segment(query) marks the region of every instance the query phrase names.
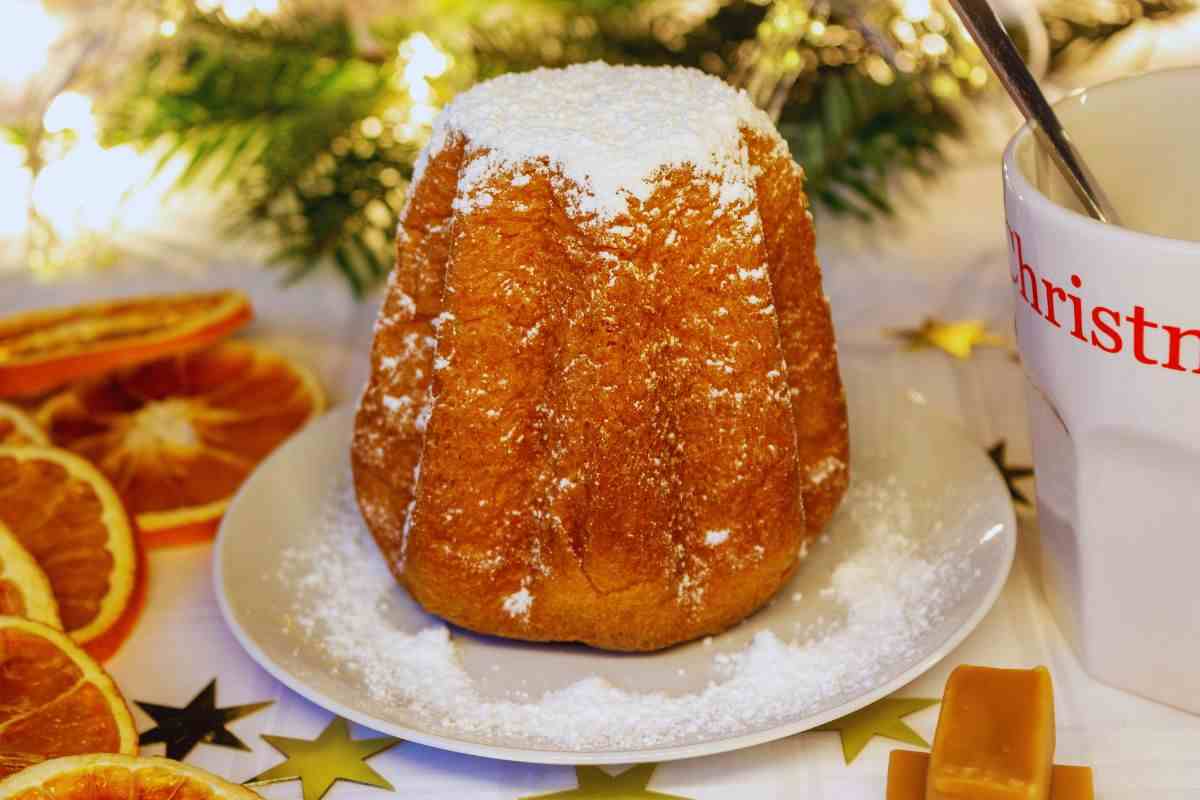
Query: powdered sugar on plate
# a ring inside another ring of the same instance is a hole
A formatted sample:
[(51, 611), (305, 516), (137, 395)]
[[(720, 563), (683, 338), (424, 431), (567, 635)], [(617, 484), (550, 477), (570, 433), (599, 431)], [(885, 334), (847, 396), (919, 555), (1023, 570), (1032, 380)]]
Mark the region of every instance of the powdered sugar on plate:
[[(635, 691), (619, 686), (615, 675), (581, 674), (571, 684), (537, 693), (525, 691), (517, 675), (503, 697), (483, 688), (488, 670), (464, 659), (459, 640), (485, 647), (429, 617), (424, 628), (398, 625), (397, 607), (413, 604), (393, 580), (364, 527), (347, 483), (331, 494), (325, 508), (324, 538), (316, 546), (285, 550), (278, 578), (299, 587), (297, 604), (289, 616), (309, 643), (323, 651), (343, 676), (360, 684), (378, 706), (402, 709), (439, 735), (567, 751), (633, 750), (735, 736), (820, 712), (874, 689), (924, 655), (919, 639), (933, 630), (960, 598), (975, 571), (961, 548), (927, 547), (929, 516), (896, 480), (857, 481), (852, 487), (829, 540), (815, 546), (796, 580), (779, 593), (783, 600), (727, 634), (689, 645), (708, 669), (702, 684), (678, 691)], [(661, 654), (627, 656), (617, 661), (625, 670), (683, 654), (680, 648)], [(579, 648), (542, 646), (528, 657), (553, 660), (577, 653)], [(796, 623), (795, 611), (811, 605), (822, 612)], [(536, 600), (532, 596), (512, 598), (514, 614)], [(691, 676), (697, 669), (678, 670), (672, 661), (669, 673)]]

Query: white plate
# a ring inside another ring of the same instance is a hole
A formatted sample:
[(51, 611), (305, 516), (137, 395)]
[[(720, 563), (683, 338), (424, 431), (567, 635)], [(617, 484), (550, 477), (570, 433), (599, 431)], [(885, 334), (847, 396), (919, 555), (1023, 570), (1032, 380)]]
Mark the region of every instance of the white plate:
[[(874, 389), (868, 371), (845, 370), (850, 391), (854, 486), (829, 528), (830, 540), (818, 546), (773, 604), (722, 636), (652, 654), (612, 654), (572, 645), (536, 645), (480, 636), (452, 628), (453, 648), (479, 699), (466, 709), (429, 710), (430, 672), (418, 664), (416, 673), (381, 662), (373, 687), (359, 664), (348, 663), (303, 613), (313, 603), (352, 602), (346, 609), (378, 609), (380, 633), (407, 636), (438, 625), (390, 581), (379, 582), (382, 566), (372, 548), (359, 548), (361, 562), (350, 565), (354, 581), (314, 588), (285, 554), (321, 553), (332, 541), (365, 538), (365, 529), (355, 513), (343, 510), (341, 524), (331, 522), (330, 507), (346, 506), (347, 456), (353, 417), (351, 408), (335, 410), (279, 450), (251, 477), (226, 513), (214, 553), (216, 590), (225, 619), (249, 654), (277, 679), (315, 703), (377, 731), (453, 751), (533, 763), (631, 763), (695, 757), (750, 746), (806, 730), (856, 710), (904, 686), (942, 659), (975, 628), (1000, 594), (1015, 552), (1015, 520), (1007, 490), (983, 450), (961, 431), (900, 396)], [(858, 663), (814, 689), (813, 669), (770, 667), (771, 681), (763, 681), (764, 696), (725, 694), (711, 686), (730, 679), (715, 656), (746, 651), (759, 632), (770, 631), (818, 660), (832, 652), (848, 613), (830, 580), (836, 566), (860, 556), (890, 525), (908, 536), (918, 557), (936, 567), (932, 592), (928, 576), (914, 601), (910, 576), (884, 568), (871, 587), (886, 607), (900, 608), (898, 619), (921, 618), (928, 622), (869, 663)], [(705, 724), (666, 725), (641, 740), (627, 729), (614, 733), (603, 715), (580, 714), (571, 734), (509, 716), (504, 728), (488, 729), (465, 717), (503, 700), (530, 701), (595, 675), (630, 694), (656, 693), (667, 702), (689, 703), (688, 720), (706, 718)], [(380, 695), (379, 676), (392, 683), (393, 695)], [(806, 642), (814, 628), (834, 633)], [(905, 603), (919, 603), (920, 613), (905, 611)]]

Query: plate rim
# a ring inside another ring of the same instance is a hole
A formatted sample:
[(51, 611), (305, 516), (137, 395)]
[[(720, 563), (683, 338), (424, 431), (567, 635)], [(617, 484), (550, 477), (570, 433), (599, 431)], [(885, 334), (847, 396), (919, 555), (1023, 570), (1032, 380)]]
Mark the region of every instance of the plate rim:
[[(385, 720), (346, 705), (307, 684), (303, 679), (287, 670), (262, 649), (241, 624), (225, 592), (223, 557), (228, 537), (226, 521), (235, 512), (252, 480), (253, 473), (234, 496), (220, 525), (213, 547), (213, 587), (220, 613), (239, 644), (255, 662), (280, 683), (308, 701), (371, 730), (398, 737), (411, 742), (452, 752), (512, 762), (551, 765), (618, 765), (673, 761), (719, 754), (751, 747), (802, 733), (859, 710), (887, 696), (920, 677), (953, 652), (979, 625), (992, 609), (1006, 585), (1017, 551), (1017, 528), (1015, 510), (1011, 504), (1005, 505), (1003, 563), (972, 613), (935, 648), (896, 677), (828, 711), (756, 731), (694, 743), (629, 750), (578, 751), (526, 748), (491, 745), (429, 732)], [(258, 465), (260, 470), (277, 458), (284, 458), (293, 443), (318, 427), (334, 426), (339, 419), (353, 415), (354, 405), (346, 403), (327, 411)], [(969, 441), (962, 425), (915, 403), (933, 424), (950, 428)], [(992, 474), (993, 484), (1003, 484), (999, 475)]]

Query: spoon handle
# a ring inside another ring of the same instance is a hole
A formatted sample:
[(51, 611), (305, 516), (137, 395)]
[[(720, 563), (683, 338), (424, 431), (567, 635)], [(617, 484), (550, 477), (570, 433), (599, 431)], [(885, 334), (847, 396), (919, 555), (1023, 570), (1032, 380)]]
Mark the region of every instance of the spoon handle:
[(1119, 225), (1116, 212), (1038, 86), (987, 0), (950, 0), (995, 73), (1023, 115), (1031, 124), (1038, 139), (1089, 214), (1097, 220)]

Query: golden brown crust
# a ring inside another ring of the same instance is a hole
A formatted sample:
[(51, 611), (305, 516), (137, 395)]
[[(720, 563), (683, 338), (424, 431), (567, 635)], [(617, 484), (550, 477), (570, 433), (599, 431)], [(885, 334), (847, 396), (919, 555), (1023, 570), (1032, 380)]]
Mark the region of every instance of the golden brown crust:
[(827, 298), (823, 294), (821, 272), (816, 256), (814, 227), (803, 189), (803, 171), (788, 157), (779, 155), (771, 139), (752, 133), (746, 136), (751, 163), (759, 169), (756, 190), (788, 373), (797, 430), (804, 500), (810, 535), (815, 536), (827, 524), (842, 499), (849, 482), (849, 441), (846, 403), (838, 366), (836, 346)]
[[(654, 194), (617, 222), (636, 232), (624, 238), (564, 212), (563, 177), (544, 162), (523, 164), (520, 190), (510, 188), (514, 174), (502, 173), (476, 189), (494, 198), (465, 212), (453, 209), (458, 173), (480, 156), (459, 136), (432, 158), (416, 186), (398, 238), (398, 265), (381, 315), (372, 354), (372, 378), (359, 410), (352, 456), (359, 501), (368, 525), (397, 577), (427, 610), (472, 630), (530, 640), (577, 641), (617, 650), (650, 650), (723, 630), (759, 608), (795, 569), (803, 543), (820, 529), (804, 522), (809, 497), (824, 524), (844, 489), (844, 469), (818, 484), (808, 479), (816, 463), (845, 455), (845, 420), (832, 337), (797, 169), (771, 142), (747, 136), (750, 157), (762, 169), (756, 205), (718, 209), (719, 197), (688, 167), (660, 174)], [(756, 212), (763, 220), (754, 240), (742, 229)]]

